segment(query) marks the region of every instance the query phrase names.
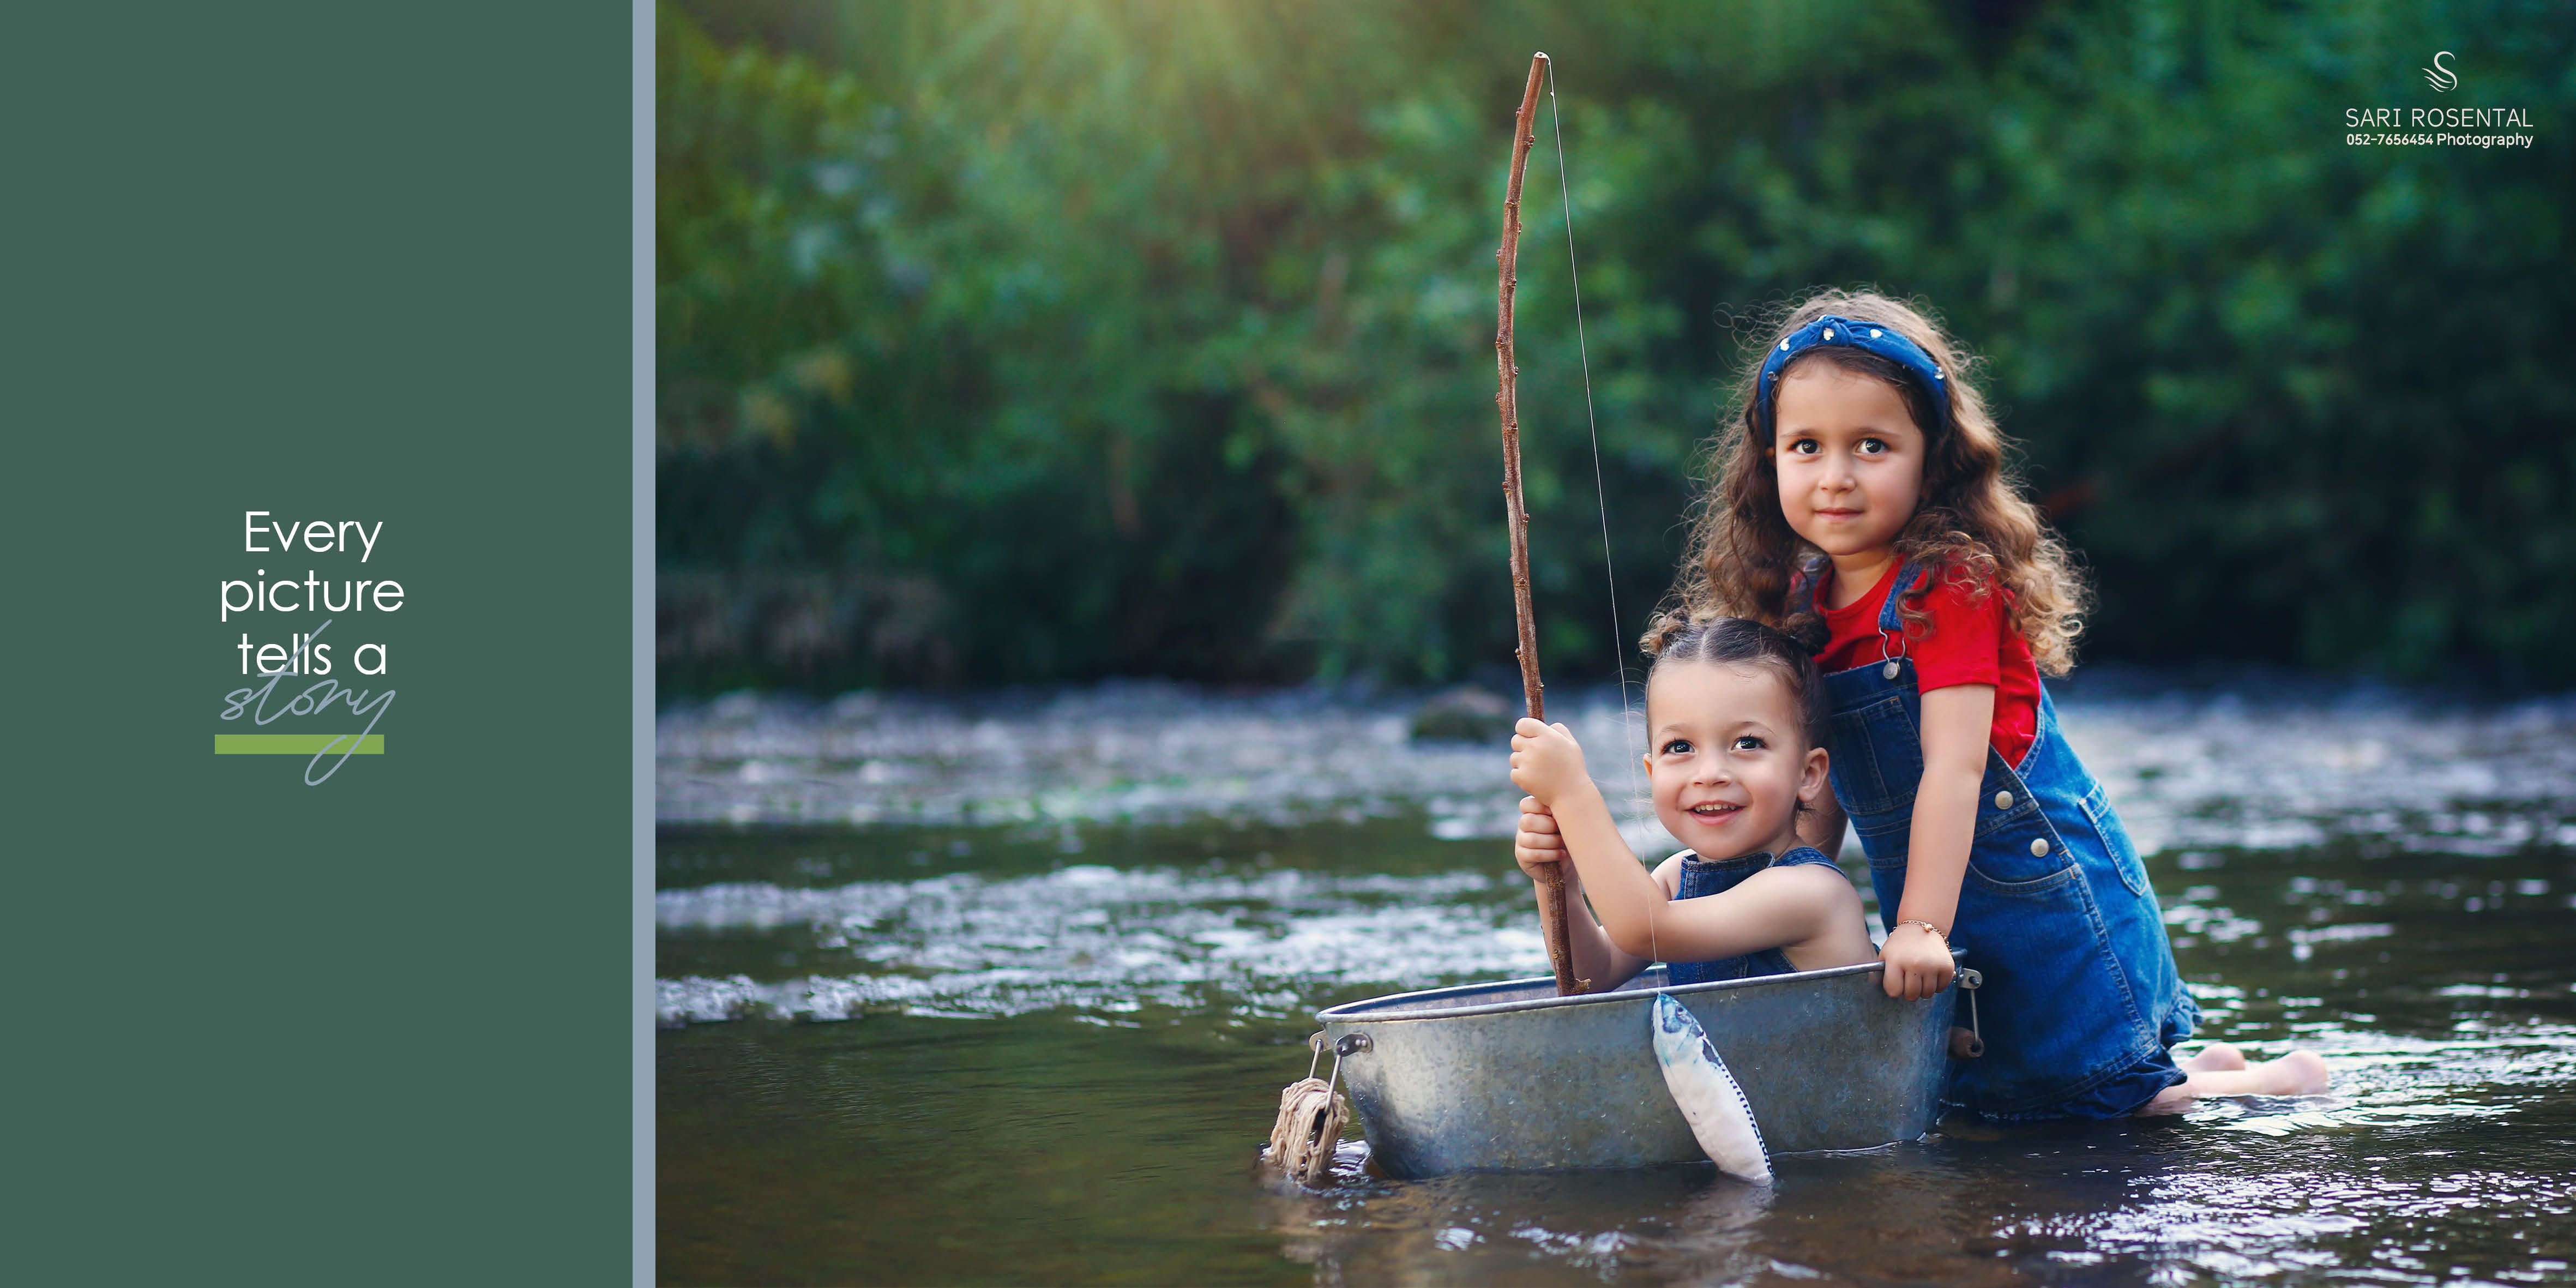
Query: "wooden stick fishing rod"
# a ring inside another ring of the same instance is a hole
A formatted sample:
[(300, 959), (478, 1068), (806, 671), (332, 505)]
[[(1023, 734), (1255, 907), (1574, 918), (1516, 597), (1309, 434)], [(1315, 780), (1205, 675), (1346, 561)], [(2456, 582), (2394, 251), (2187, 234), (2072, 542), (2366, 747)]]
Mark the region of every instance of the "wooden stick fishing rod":
[[(1549, 59), (1543, 52), (1534, 54), (1524, 95), (1516, 117), (1501, 243), (1497, 256), (1499, 268), (1497, 353), (1499, 390), (1497, 395), (1504, 455), (1504, 487), (1518, 640), (1516, 648), (1529, 718), (1545, 721), (1543, 686), (1539, 675), (1520, 462), (1513, 318), (1518, 246), (1522, 230), (1519, 207), (1527, 154), (1535, 141), (1531, 126)], [(1540, 900), (1542, 933), (1560, 997), (1587, 991), (1589, 980), (1577, 980), (1572, 973), (1566, 890), (1561, 865), (1554, 880), (1542, 879)]]

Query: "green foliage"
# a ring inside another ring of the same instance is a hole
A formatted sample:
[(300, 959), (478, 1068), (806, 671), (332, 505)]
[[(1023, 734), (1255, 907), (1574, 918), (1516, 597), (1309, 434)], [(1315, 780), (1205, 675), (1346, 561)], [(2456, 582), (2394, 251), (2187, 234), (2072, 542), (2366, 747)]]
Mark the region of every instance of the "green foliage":
[[(660, 519), (664, 686), (1034, 680), (1152, 672), (1220, 680), (1355, 674), (1435, 680), (1511, 663), (1492, 365), (1495, 243), (1511, 116), (1532, 47), (1556, 55), (1620, 634), (1633, 637), (1669, 582), (1701, 459), (1762, 313), (1817, 285), (1871, 283), (1932, 304), (1977, 351), (2034, 486), (2098, 575), (2088, 657), (2261, 659), (2425, 677), (2472, 665), (2530, 679), (2576, 621), (2576, 380), (2549, 347), (2576, 317), (2564, 260), (2576, 19), (2557, 6), (2094, 5), (2034, 13), (1915, 4), (1027, 3), (851, 3), (666, 6), (659, 34)], [(1561, 680), (1607, 676), (1615, 658), (1551, 117), (1544, 103), (1528, 181), (1518, 320), (1527, 481), (1545, 662)], [(2538, 143), (2515, 151), (2345, 146), (2345, 107), (2520, 106)], [(2436, 96), (2416, 71), (2438, 47), (2456, 50), (2462, 90)]]

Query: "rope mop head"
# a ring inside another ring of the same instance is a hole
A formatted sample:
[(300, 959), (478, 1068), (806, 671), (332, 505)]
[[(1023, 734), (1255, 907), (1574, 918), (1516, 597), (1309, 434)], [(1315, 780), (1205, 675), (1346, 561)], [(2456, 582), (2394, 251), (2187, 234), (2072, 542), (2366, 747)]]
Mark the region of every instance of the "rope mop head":
[(1314, 1077), (1313, 1068), (1320, 1059), (1325, 1034), (1318, 1032), (1308, 1039), (1314, 1054), (1308, 1076), (1283, 1088), (1280, 1105), (1265, 1157), (1301, 1185), (1319, 1186), (1329, 1172), (1348, 1115), (1347, 1106), (1337, 1093), (1339, 1054), (1337, 1050), (1332, 1082)]

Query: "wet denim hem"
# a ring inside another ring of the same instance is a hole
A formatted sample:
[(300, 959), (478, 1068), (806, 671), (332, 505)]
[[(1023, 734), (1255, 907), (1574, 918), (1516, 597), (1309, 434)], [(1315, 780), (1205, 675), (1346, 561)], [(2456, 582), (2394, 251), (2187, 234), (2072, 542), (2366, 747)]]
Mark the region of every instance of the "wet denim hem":
[(1943, 1096), (1943, 1108), (1961, 1111), (1989, 1121), (2014, 1122), (2073, 1120), (2114, 1120), (2132, 1115), (2167, 1089), (2188, 1079), (2171, 1055), (2171, 1047), (2190, 1038), (2195, 1028), (2186, 996), (2185, 1005), (2167, 1012), (2157, 1041), (2127, 1061), (2107, 1068), (2077, 1084), (2076, 1089), (2043, 1101), (2030, 1102), (2038, 1107), (1981, 1108)]

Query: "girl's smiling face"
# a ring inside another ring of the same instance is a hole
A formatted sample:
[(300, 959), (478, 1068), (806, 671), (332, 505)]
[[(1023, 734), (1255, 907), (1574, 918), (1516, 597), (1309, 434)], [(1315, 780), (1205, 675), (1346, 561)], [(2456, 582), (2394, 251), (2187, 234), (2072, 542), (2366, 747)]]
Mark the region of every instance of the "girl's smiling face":
[(1793, 532), (1834, 559), (1840, 572), (1862, 571), (1884, 556), (1914, 513), (1921, 494), (1926, 443), (1897, 390), (1882, 380), (1820, 360), (1794, 364), (1780, 380), (1775, 399), (1775, 466), (1783, 512)]
[(1651, 742), (1646, 759), (1657, 816), (1670, 834), (1706, 859), (1725, 859), (1760, 850), (1781, 853), (1795, 845), (1795, 808), (1801, 799), (1812, 802), (1825, 789), (1827, 753), (1807, 746), (1797, 703), (1787, 680), (1770, 665), (1691, 662), (1667, 662), (1654, 668), (1648, 684), (1647, 713)]

